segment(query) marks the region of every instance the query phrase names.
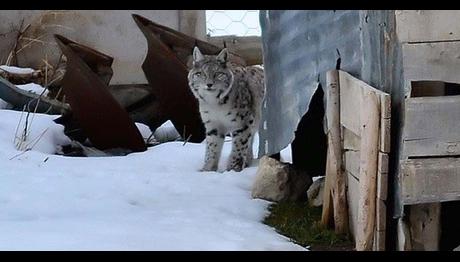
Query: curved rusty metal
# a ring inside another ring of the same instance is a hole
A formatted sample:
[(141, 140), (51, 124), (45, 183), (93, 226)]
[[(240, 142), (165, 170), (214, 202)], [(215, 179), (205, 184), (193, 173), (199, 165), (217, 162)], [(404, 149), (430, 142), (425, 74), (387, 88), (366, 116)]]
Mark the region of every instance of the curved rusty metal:
[(63, 92), (66, 97), (66, 101), (71, 105), (72, 115), (82, 128), (84, 132), (95, 147), (101, 150), (116, 148), (124, 148), (137, 152), (146, 150), (146, 145), (139, 131), (126, 112), (114, 98), (108, 90), (107, 85), (112, 75), (112, 70), (110, 67), (113, 61), (113, 58), (67, 39), (59, 35), (54, 35), (58, 45), (67, 59), (66, 72), (62, 81)]
[[(181, 136), (191, 142), (200, 142), (204, 140), (205, 136), (205, 129), (199, 114), (198, 103), (188, 87), (187, 75), (188, 71), (184, 61), (181, 61), (168, 45), (164, 43), (158, 34), (162, 34), (171, 37), (171, 34), (149, 20), (134, 13), (133, 17), (136, 23), (146, 38), (148, 43), (148, 52), (142, 67), (146, 77), (159, 104), (160, 111), (165, 114), (164, 120), (170, 119), (173, 124)], [(158, 125), (163, 124), (158, 121)], [(180, 41), (175, 41), (181, 43)]]

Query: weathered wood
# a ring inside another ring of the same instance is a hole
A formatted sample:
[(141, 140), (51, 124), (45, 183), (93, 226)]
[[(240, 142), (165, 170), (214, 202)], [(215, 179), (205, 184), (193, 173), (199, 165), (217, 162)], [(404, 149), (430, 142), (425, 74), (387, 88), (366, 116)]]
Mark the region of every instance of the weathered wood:
[(343, 155), (344, 155), (344, 160), (343, 158), (345, 170), (351, 174), (353, 176), (359, 181), (360, 177), (360, 151), (345, 151)]
[[(360, 109), (363, 99), (363, 91), (367, 90), (373, 93), (377, 96), (390, 96), (383, 92), (352, 76), (348, 73), (343, 71), (339, 71), (339, 81), (341, 89), (340, 96), (340, 116), (341, 124), (352, 132), (358, 136), (361, 136), (361, 124), (362, 122), (360, 114), (356, 110)], [(386, 101), (385, 105), (386, 107), (385, 112), (391, 112), (387, 110), (391, 110), (390, 106)], [(377, 116), (379, 120), (381, 116)]]
[[(333, 203), (331, 189), (331, 176), (325, 176), (325, 181), (323, 195), (323, 204), (322, 211), (321, 224), (326, 227), (329, 228), (333, 227), (334, 216)], [(328, 169), (329, 167), (327, 164), (326, 166), (326, 173), (328, 173)]]
[(231, 51), (241, 56), (246, 61), (247, 65), (259, 65), (263, 64), (263, 60), (262, 47), (261, 37), (255, 36), (249, 36), (241, 37), (230, 35), (231, 36), (208, 37), (208, 42), (216, 46), (223, 48), (225, 41), (225, 46)]
[(384, 201), (384, 200), (377, 198), (376, 201), (376, 208), (377, 212), (376, 219), (376, 223), (375, 230), (378, 231), (385, 231), (386, 229), (386, 211), (387, 211), (385, 202)]
[(401, 202), (406, 205), (422, 203), (437, 202), (460, 200), (460, 158), (423, 158), (421, 159), (412, 159), (406, 160), (401, 162)]
[(379, 132), (380, 110), (379, 98), (375, 92), (367, 89), (363, 91), (363, 96), (360, 111), (362, 124), (361, 128), (361, 142), (360, 175), (360, 193), (358, 217), (358, 227), (356, 241), (356, 250), (360, 251), (367, 250), (371, 250), (373, 242), (374, 229), (375, 223), (375, 213), (376, 186), (377, 170), (378, 154)]
[(373, 251), (385, 251), (385, 238), (386, 236), (385, 231), (374, 231), (374, 238), (373, 247)]
[(388, 154), (379, 152), (378, 164), (377, 181), (377, 198), (384, 200), (388, 199), (387, 198), (388, 184)]
[(460, 83), (460, 61), (458, 57), (460, 52), (460, 42), (441, 42), (437, 43), (402, 44), (403, 64), (403, 68), (406, 81), (415, 81), (428, 80), (441, 81), (455, 83)]
[(440, 223), (441, 213), (441, 203), (431, 203), (427, 204), (412, 205), (408, 208), (410, 208), (409, 217), (410, 223), (411, 246), (413, 251), (435, 251), (439, 250), (440, 237), (441, 233), (441, 227)]
[(358, 224), (358, 219), (359, 191), (359, 181), (353, 176), (348, 172), (346, 172), (347, 176), (347, 197), (348, 203), (349, 225), (349, 229), (352, 237), (356, 240)]
[(456, 131), (460, 129), (460, 96), (444, 96), (442, 97), (422, 97), (406, 99), (405, 114), (405, 126), (403, 134), (404, 154), (406, 157), (415, 156), (455, 155), (460, 155), (460, 133)]
[(339, 98), (340, 90), (338, 70), (332, 70), (327, 72), (326, 76), (327, 88), (327, 105), (326, 110), (328, 131), (327, 129), (328, 139), (328, 143), (326, 176), (329, 176), (333, 179), (329, 180), (331, 183), (330, 189), (332, 193), (333, 200), (335, 233), (344, 234), (348, 233), (348, 219), (346, 193), (346, 179), (341, 169), (342, 165), (341, 137), (340, 118), (340, 102)]
[(391, 152), (390, 151), (391, 128), (391, 99), (390, 95), (386, 94), (381, 94), (380, 97), (381, 108), (380, 129), (380, 138), (379, 147), (380, 151), (387, 153)]
[(340, 99), (340, 117), (341, 123), (344, 127), (358, 136), (360, 136), (361, 132), (360, 123), (361, 121), (359, 113), (357, 112), (361, 105), (362, 89), (355, 79), (349, 76), (347, 73), (340, 71), (339, 74), (339, 82), (341, 86)]
[(460, 10), (398, 10), (396, 13), (396, 21), (397, 35), (400, 41), (404, 43), (409, 42), (422, 42), (437, 41), (460, 40), (460, 24), (456, 22), (455, 18), (460, 16)]
[(361, 138), (357, 135), (348, 129), (343, 127), (342, 127), (343, 147), (343, 148), (346, 152), (347, 150), (354, 151), (358, 151), (360, 150), (361, 142)]

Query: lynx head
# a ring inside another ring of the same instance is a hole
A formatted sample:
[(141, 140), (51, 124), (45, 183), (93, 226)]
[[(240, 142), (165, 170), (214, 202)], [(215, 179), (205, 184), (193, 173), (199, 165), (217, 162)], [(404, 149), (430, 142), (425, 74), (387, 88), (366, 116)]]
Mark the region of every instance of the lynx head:
[(198, 47), (195, 47), (193, 51), (193, 66), (188, 75), (189, 85), (196, 97), (214, 96), (216, 98), (221, 98), (227, 95), (233, 83), (233, 74), (227, 65), (228, 59), (228, 52), (225, 47), (218, 55), (203, 55), (200, 51)]

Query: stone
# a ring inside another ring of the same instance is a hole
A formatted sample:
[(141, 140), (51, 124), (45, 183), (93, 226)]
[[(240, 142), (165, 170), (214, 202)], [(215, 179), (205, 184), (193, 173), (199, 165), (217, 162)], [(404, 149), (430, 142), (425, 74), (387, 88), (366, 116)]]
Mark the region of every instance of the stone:
[(318, 207), (323, 205), (323, 195), (325, 178), (323, 175), (323, 177), (319, 177), (314, 180), (312, 184), (309, 188), (307, 192), (308, 199), (309, 205), (314, 207)]
[(260, 159), (255, 181), (252, 188), (252, 197), (276, 202), (285, 201), (297, 201), (307, 199), (307, 190), (312, 183), (312, 178), (304, 171), (296, 170), (290, 163), (283, 163), (267, 156), (265, 156)]

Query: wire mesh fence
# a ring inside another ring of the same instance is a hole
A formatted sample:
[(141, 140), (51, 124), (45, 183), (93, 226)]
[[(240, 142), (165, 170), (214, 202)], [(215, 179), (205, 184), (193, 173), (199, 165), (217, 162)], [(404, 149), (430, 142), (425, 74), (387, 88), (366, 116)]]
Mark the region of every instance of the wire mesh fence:
[(259, 21), (259, 10), (206, 10), (206, 19), (207, 35), (210, 36), (236, 35), (239, 36), (261, 36), (261, 31)]

